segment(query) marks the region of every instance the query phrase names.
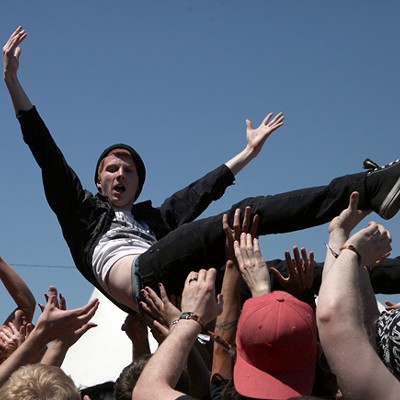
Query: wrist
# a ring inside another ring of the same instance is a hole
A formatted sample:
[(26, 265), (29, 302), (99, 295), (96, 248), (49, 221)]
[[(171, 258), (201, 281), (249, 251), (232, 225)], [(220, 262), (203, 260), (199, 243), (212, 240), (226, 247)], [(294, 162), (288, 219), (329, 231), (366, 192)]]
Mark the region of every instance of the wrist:
[(178, 320), (179, 322), (183, 320), (184, 321), (193, 321), (197, 323), (200, 327), (201, 331), (205, 331), (205, 329), (203, 321), (201, 317), (197, 314), (193, 312), (182, 312)]
[(3, 77), (5, 82), (13, 83), (17, 81), (18, 80), (16, 72), (13, 72), (5, 70), (3, 72)]
[(330, 244), (326, 244), (326, 246), (328, 250), (333, 257), (337, 259), (342, 253), (343, 251), (348, 250), (352, 252), (353, 254), (357, 256), (357, 260), (360, 265), (361, 265), (362, 258), (356, 247), (354, 245), (345, 243), (344, 245), (340, 247), (338, 251), (335, 250)]
[(342, 228), (335, 228), (329, 232), (329, 241), (332, 242), (337, 242), (341, 243), (341, 246), (349, 237), (349, 232), (345, 230)]
[(178, 312), (173, 315), (171, 315), (167, 318), (165, 318), (166, 324), (170, 327), (174, 326), (180, 318), (181, 314), (179, 311), (179, 310), (177, 310)]
[(66, 354), (66, 353), (71, 346), (62, 341), (63, 340), (56, 339), (49, 343), (48, 350), (53, 351), (58, 354), (63, 353), (61, 354)]
[(261, 287), (253, 288), (251, 290), (252, 297), (258, 297), (263, 295), (267, 293), (271, 293), (271, 289), (270, 286), (265, 286)]
[(47, 346), (47, 344), (50, 340), (46, 337), (45, 330), (41, 327), (36, 326), (29, 335), (26, 339), (24, 343), (28, 342), (34, 343), (35, 347), (41, 348)]
[(362, 265), (362, 258), (361, 254), (360, 254), (355, 246), (351, 244), (346, 244), (341, 248), (341, 252), (345, 251), (349, 251), (356, 255), (357, 259), (359, 265)]
[(256, 152), (255, 148), (247, 144), (243, 151), (242, 152), (243, 156), (250, 161), (251, 160), (255, 158), (259, 152)]

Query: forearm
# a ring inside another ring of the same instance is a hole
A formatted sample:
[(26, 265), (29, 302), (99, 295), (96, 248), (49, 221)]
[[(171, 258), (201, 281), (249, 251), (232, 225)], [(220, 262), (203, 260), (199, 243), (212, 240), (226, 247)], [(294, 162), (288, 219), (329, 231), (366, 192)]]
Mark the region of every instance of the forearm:
[(234, 183), (234, 176), (229, 168), (223, 164), (199, 179), (193, 182), (186, 187), (175, 193), (164, 201), (160, 208), (161, 213), (163, 217), (168, 223), (170, 227), (174, 229), (184, 223), (193, 221), (209, 206), (211, 202), (217, 200), (222, 197), (228, 187)]
[[(336, 374), (339, 386), (344, 396), (356, 400), (376, 399), (377, 398), (394, 399), (398, 397), (398, 386), (396, 395), (391, 394), (391, 388), (398, 383), (382, 363), (369, 341), (362, 325), (362, 307), (360, 303), (360, 295), (358, 290), (359, 268), (357, 255), (352, 251), (344, 250), (322, 283), (318, 302), (317, 313), (318, 327), (322, 346), (332, 370)], [(353, 361), (358, 359), (356, 369)]]
[(340, 228), (336, 228), (329, 232), (328, 248), (327, 251), (324, 265), (322, 273), (322, 280), (324, 280), (332, 267), (332, 265), (336, 262), (337, 256), (340, 252), (340, 250), (348, 238), (348, 233)]
[(248, 165), (253, 158), (255, 158), (256, 155), (252, 149), (247, 146), (246, 147), (246, 148), (239, 153), (224, 164), (231, 170), (231, 171), (234, 176), (236, 176), (244, 167)]
[(52, 341), (54, 342), (51, 342), (48, 348), (43, 356), (41, 360), (41, 363), (54, 366), (61, 367), (62, 364), (65, 358), (66, 354), (68, 350), (68, 347), (64, 346), (56, 341)]
[(12, 74), (5, 71), (4, 74), (4, 80), (10, 95), (13, 106), (16, 114), (18, 114), (22, 111), (26, 111), (30, 110), (33, 106), (30, 100), (22, 87), (18, 78), (17, 74)]
[(324, 277), (319, 294), (317, 310), (322, 324), (333, 325), (328, 329), (333, 329), (340, 328), (336, 325), (340, 320), (342, 324), (350, 322), (357, 324), (360, 322), (361, 306), (358, 281), (359, 277), (359, 267), (357, 254), (349, 250), (343, 250), (335, 261), (328, 272)]
[(146, 331), (146, 336), (143, 338), (138, 338), (134, 340), (132, 340), (132, 360), (134, 360), (146, 354), (150, 354), (151, 353), (147, 333)]
[[(234, 345), (235, 341), (237, 322), (240, 314), (241, 300), (240, 288), (241, 284), (241, 280), (240, 273), (234, 264), (227, 262), (221, 293), (224, 299), (224, 306), (221, 314), (217, 317), (215, 327), (215, 334), (219, 336), (225, 341), (231, 345)], [(212, 376), (219, 373), (224, 379), (229, 379), (232, 377), (233, 367), (233, 360), (231, 354), (219, 344), (214, 342), (213, 353)]]
[(17, 305), (18, 309), (22, 311), (26, 318), (28, 322), (32, 321), (36, 303), (33, 295), (29, 288), (20, 276), (15, 272), (11, 266), (0, 257), (0, 278), (10, 295), (13, 299)]
[[(132, 398), (139, 398), (142, 400), (173, 400), (178, 396), (183, 394), (174, 389), (180, 377), (186, 362), (188, 354), (201, 330), (201, 326), (196, 321), (190, 320), (180, 320), (165, 340), (160, 346), (151, 358), (143, 371), (133, 391)], [(154, 391), (154, 382), (157, 382), (157, 392)]]
[(367, 334), (373, 347), (376, 348), (376, 323), (379, 317), (380, 313), (378, 307), (376, 298), (372, 288), (367, 267), (359, 268), (359, 283), (362, 309), (363, 323)]
[(200, 352), (196, 348), (196, 344), (194, 344), (189, 354), (187, 364), (187, 368), (190, 379), (190, 393), (193, 397), (202, 398), (206, 396), (209, 392), (210, 371), (207, 367), (205, 362)]

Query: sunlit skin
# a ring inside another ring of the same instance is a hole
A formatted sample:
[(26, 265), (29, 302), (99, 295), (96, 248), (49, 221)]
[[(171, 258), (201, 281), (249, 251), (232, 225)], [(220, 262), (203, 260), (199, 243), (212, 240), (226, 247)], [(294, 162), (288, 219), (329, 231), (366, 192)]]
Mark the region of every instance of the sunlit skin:
[(134, 162), (131, 157), (124, 155), (119, 156), (113, 155), (109, 155), (104, 158), (103, 168), (99, 175), (97, 185), (98, 190), (110, 201), (113, 207), (124, 210), (131, 211), (132, 205), (135, 199), (138, 188), (139, 180), (135, 163)]

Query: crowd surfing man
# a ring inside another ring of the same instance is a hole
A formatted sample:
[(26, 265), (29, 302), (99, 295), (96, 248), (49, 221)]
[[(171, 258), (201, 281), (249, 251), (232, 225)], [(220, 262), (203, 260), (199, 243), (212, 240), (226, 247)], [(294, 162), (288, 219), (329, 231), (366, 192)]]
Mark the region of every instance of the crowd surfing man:
[[(257, 129), (253, 129), (251, 122), (247, 121), (247, 144), (244, 150), (227, 162), (164, 201), (160, 208), (154, 208), (150, 201), (135, 203), (143, 187), (146, 173), (143, 161), (139, 155), (131, 146), (124, 144), (115, 144), (109, 147), (100, 155), (95, 172), (95, 182), (99, 192), (95, 195), (83, 189), (80, 180), (67, 163), (37, 111), (24, 91), (17, 77), (21, 52), (19, 45), (27, 36), (26, 31), (20, 26), (11, 36), (3, 48), (4, 79), (21, 126), (24, 139), (41, 169), (47, 201), (57, 217), (77, 268), (89, 281), (124, 311), (137, 310), (141, 288), (147, 285), (156, 289), (158, 282), (163, 282), (168, 294), (181, 293), (187, 275), (193, 267), (200, 268), (218, 267), (224, 265), (225, 259), (224, 247), (225, 237), (221, 222), (222, 214), (200, 220), (194, 221), (212, 201), (221, 197), (228, 186), (232, 184), (237, 173), (258, 155), (269, 135), (283, 124), (284, 116), (280, 113), (274, 116), (270, 113)], [(360, 194), (360, 208), (376, 210), (383, 218), (390, 218), (398, 211), (400, 200), (400, 161), (385, 167), (376, 168), (368, 173), (360, 173), (337, 178), (325, 186), (299, 190), (274, 196), (262, 196), (246, 199), (235, 205), (227, 212), (230, 224), (236, 209), (251, 206), (252, 212), (260, 216), (257, 234), (282, 233), (306, 228), (328, 222), (346, 207), (350, 193), (357, 190)]]

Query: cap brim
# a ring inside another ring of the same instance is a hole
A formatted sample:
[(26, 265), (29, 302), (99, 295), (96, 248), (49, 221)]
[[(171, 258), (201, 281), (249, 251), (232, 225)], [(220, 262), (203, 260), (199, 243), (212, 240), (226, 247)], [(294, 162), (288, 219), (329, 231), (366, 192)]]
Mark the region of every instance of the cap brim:
[(237, 353), (234, 369), (234, 382), (236, 390), (242, 395), (248, 397), (278, 399), (286, 399), (292, 397), (311, 394), (314, 382), (316, 365), (315, 360), (308, 366), (303, 367), (301, 370), (285, 372), (266, 372), (256, 368), (245, 360)]

